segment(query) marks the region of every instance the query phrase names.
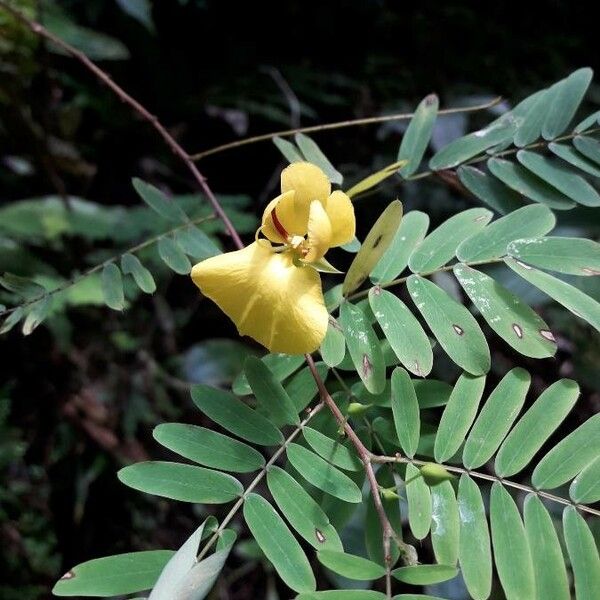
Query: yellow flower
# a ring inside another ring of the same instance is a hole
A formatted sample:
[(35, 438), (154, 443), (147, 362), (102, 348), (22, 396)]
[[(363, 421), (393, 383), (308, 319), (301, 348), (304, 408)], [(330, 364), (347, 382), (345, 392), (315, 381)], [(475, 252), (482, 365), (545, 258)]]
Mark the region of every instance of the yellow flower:
[[(352, 204), (348, 196), (340, 191), (331, 192), (331, 184), (321, 169), (311, 163), (301, 162), (290, 165), (281, 174), (281, 195), (270, 202), (264, 212), (256, 241), (244, 249), (210, 258), (195, 265), (191, 274), (194, 283), (232, 319), (241, 335), (249, 335), (273, 352), (296, 354), (312, 352), (320, 346), (327, 330), (328, 316), (324, 301), (318, 267), (328, 249), (351, 241), (355, 234), (355, 218)], [(257, 238), (260, 232), (268, 239)]]

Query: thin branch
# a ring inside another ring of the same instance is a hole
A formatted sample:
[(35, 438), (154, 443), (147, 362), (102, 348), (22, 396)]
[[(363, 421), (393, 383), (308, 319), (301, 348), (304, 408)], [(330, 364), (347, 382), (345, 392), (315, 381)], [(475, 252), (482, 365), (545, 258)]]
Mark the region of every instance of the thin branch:
[[(349, 127), (361, 125), (366, 125), (394, 121), (411, 119), (415, 113), (398, 113), (390, 115), (346, 120), (332, 123), (278, 131), (238, 140), (214, 147), (191, 155), (191, 160), (198, 161), (205, 157), (243, 146), (259, 142), (271, 140), (276, 137), (288, 137), (297, 133), (308, 133)], [(499, 96), (486, 103), (474, 106), (460, 107), (444, 109), (438, 111), (438, 115), (445, 115), (459, 113), (466, 113), (475, 112), (491, 108), (502, 102), (503, 98)]]
[(141, 104), (111, 79), (109, 75), (100, 68), (83, 53), (49, 31), (39, 23), (29, 18), (13, 8), (4, 0), (0, 0), (0, 6), (36, 34), (58, 46), (69, 55), (76, 59), (90, 71), (103, 83), (113, 91), (123, 102), (131, 107), (135, 112), (152, 125), (176, 156), (180, 158), (187, 167), (201, 189), (208, 199), (214, 210), (223, 222), (237, 249), (243, 248), (243, 244), (235, 228), (190, 156), (160, 122), (156, 116), (151, 113)]
[(265, 476), (270, 468), (286, 450), (288, 446), (300, 433), (305, 425), (323, 408), (324, 404), (320, 403), (310, 410), (308, 414), (286, 439), (248, 486), (242, 495), (233, 506), (210, 538), (202, 549), (197, 558), (197, 562), (203, 559), (222, 532), (234, 517), (243, 504), (248, 494), (252, 492)]
[[(576, 503), (566, 498), (537, 489), (531, 486), (510, 481), (497, 476), (450, 465), (443, 464), (443, 468), (450, 472), (469, 475), (475, 478), (482, 479), (494, 482), (498, 482), (508, 487), (535, 494), (540, 497), (554, 502), (573, 507), (578, 510), (600, 517), (600, 510)], [(400, 456), (380, 456), (372, 455), (372, 461), (380, 464), (391, 463), (413, 464), (416, 466), (423, 466), (431, 462)]]
[[(370, 287), (377, 287), (382, 289), (391, 287), (405, 283), (411, 275), (416, 275), (423, 277), (428, 277), (438, 273), (450, 271), (458, 264), (463, 264), (471, 267), (498, 263), (503, 261), (504, 256), (500, 258), (462, 263), (454, 263), (431, 271), (418, 273), (412, 273), (410, 275), (395, 279), (391, 281), (382, 283), (374, 284)], [(369, 288), (352, 294), (348, 296), (347, 300), (355, 300), (367, 297), (369, 293)]]
[(388, 518), (382, 503), (379, 486), (373, 467), (373, 455), (356, 434), (339, 408), (327, 390), (317, 370), (312, 356), (306, 354), (305, 358), (311, 372), (317, 384), (321, 400), (330, 410), (354, 446), (363, 464), (373, 500), (381, 525), (383, 540), (384, 557), (386, 568), (386, 588), (388, 597), (391, 597), (391, 569), (392, 565), (391, 548), (391, 538), (395, 541), (401, 553), (404, 562), (412, 565), (415, 561), (415, 552), (413, 547), (403, 542), (393, 528)]
[(78, 275), (66, 281), (57, 287), (31, 299), (5, 310), (0, 313), (0, 319), (20, 309), (31, 305), (47, 297), (52, 296), (69, 288), (95, 273), (100, 271), (109, 264), (117, 262), (125, 254), (133, 254), (157, 242), (162, 238), (170, 235), (178, 231), (206, 221), (215, 217), (215, 215), (209, 215), (187, 221), (180, 225), (146, 240), (123, 251), (111, 257)]

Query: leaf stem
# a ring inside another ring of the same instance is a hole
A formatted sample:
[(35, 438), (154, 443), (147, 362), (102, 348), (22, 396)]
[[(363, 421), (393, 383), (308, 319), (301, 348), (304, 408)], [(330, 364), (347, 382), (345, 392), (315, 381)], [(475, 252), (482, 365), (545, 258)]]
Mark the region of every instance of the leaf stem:
[[(600, 510), (576, 503), (566, 498), (547, 492), (537, 489), (531, 486), (514, 482), (495, 475), (488, 474), (470, 470), (465, 468), (445, 464), (440, 466), (450, 472), (469, 475), (475, 478), (482, 479), (493, 482), (498, 482), (508, 487), (535, 494), (540, 497), (561, 504), (571, 506), (580, 511), (595, 515), (600, 517)], [(412, 464), (416, 466), (423, 466), (427, 464), (431, 464), (431, 461), (426, 461), (405, 457), (400, 455), (392, 456), (382, 456), (372, 455), (372, 461), (380, 464), (393, 463)]]
[[(232, 149), (259, 142), (271, 140), (277, 137), (288, 137), (297, 133), (308, 133), (350, 127), (360, 125), (366, 125), (386, 122), (398, 120), (409, 120), (416, 114), (412, 112), (410, 113), (395, 113), (397, 114), (346, 120), (331, 123), (284, 130), (259, 135), (223, 144), (191, 155), (192, 160), (197, 161), (208, 156), (213, 155)], [(500, 95), (489, 102), (473, 106), (458, 107), (439, 110), (437, 115), (446, 115), (458, 113), (466, 113), (479, 111), (494, 107), (504, 99)]]
[(24, 302), (0, 312), (0, 318), (4, 317), (21, 308), (23, 308), (35, 303), (47, 297), (52, 296), (69, 288), (91, 275), (101, 270), (109, 264), (117, 262), (124, 254), (135, 253), (157, 242), (162, 238), (178, 231), (214, 218), (216, 215), (212, 215), (205, 216), (190, 220), (165, 232), (156, 235), (123, 251), (79, 274), (71, 278), (55, 288)]
[(244, 492), (235, 503), (213, 534), (209, 539), (197, 557), (197, 561), (202, 560), (219, 537), (221, 533), (237, 513), (242, 506), (248, 494), (252, 492), (265, 476), (270, 468), (286, 450), (288, 446), (300, 433), (305, 425), (323, 408), (324, 404), (321, 402), (309, 411), (307, 415), (285, 440), (247, 487)]
[[(458, 264), (463, 264), (470, 267), (475, 266), (499, 263), (503, 261), (504, 257), (498, 257), (500, 258), (462, 263), (455, 263), (441, 267), (437, 269), (426, 272), (416, 273), (412, 273), (406, 276), (392, 280), (388, 282), (374, 284), (370, 287), (378, 287), (384, 289), (405, 283), (411, 275), (417, 275), (423, 277), (428, 277), (438, 273), (450, 271)], [(368, 296), (369, 292), (369, 288), (355, 293), (348, 296), (345, 300), (352, 300), (361, 299)]]

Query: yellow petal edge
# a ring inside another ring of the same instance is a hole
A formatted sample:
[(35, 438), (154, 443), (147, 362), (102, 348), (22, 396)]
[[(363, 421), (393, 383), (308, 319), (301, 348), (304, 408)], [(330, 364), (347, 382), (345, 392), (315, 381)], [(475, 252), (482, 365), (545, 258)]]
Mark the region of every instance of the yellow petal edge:
[(215, 302), (235, 324), (241, 335), (249, 335), (271, 351), (292, 354), (311, 353), (319, 347), (326, 333), (328, 322), (328, 313), (325, 306), (319, 274), (309, 266), (299, 267), (294, 265), (292, 253), (275, 253), (268, 240), (260, 240), (241, 250), (216, 256), (203, 261), (194, 266), (191, 275), (194, 282), (206, 296)]

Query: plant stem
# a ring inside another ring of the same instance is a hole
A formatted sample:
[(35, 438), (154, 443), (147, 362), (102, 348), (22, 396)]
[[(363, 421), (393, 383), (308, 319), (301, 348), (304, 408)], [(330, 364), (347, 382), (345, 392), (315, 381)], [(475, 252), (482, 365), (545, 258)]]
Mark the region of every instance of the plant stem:
[(308, 354), (304, 357), (317, 384), (321, 400), (330, 410), (337, 421), (353, 444), (363, 464), (376, 510), (380, 521), (382, 532), (384, 557), (386, 569), (386, 585), (387, 597), (391, 598), (391, 539), (393, 538), (398, 545), (404, 561), (410, 564), (415, 563), (415, 552), (413, 547), (403, 542), (394, 530), (388, 518), (382, 503), (379, 487), (373, 467), (374, 456), (358, 437), (337, 405), (327, 390), (317, 370), (312, 356)]
[[(277, 137), (287, 137), (299, 133), (308, 133), (350, 127), (360, 125), (364, 125), (380, 123), (398, 120), (407, 120), (412, 118), (415, 113), (397, 113), (397, 114), (346, 120), (337, 122), (292, 129), (282, 130), (238, 140), (214, 147), (198, 153), (191, 155), (192, 160), (197, 161), (208, 156), (217, 154), (232, 149), (259, 142), (271, 140)], [(439, 110), (437, 115), (446, 115), (450, 114), (475, 112), (491, 108), (502, 101), (502, 97), (499, 96), (486, 103), (474, 106), (450, 108)]]

